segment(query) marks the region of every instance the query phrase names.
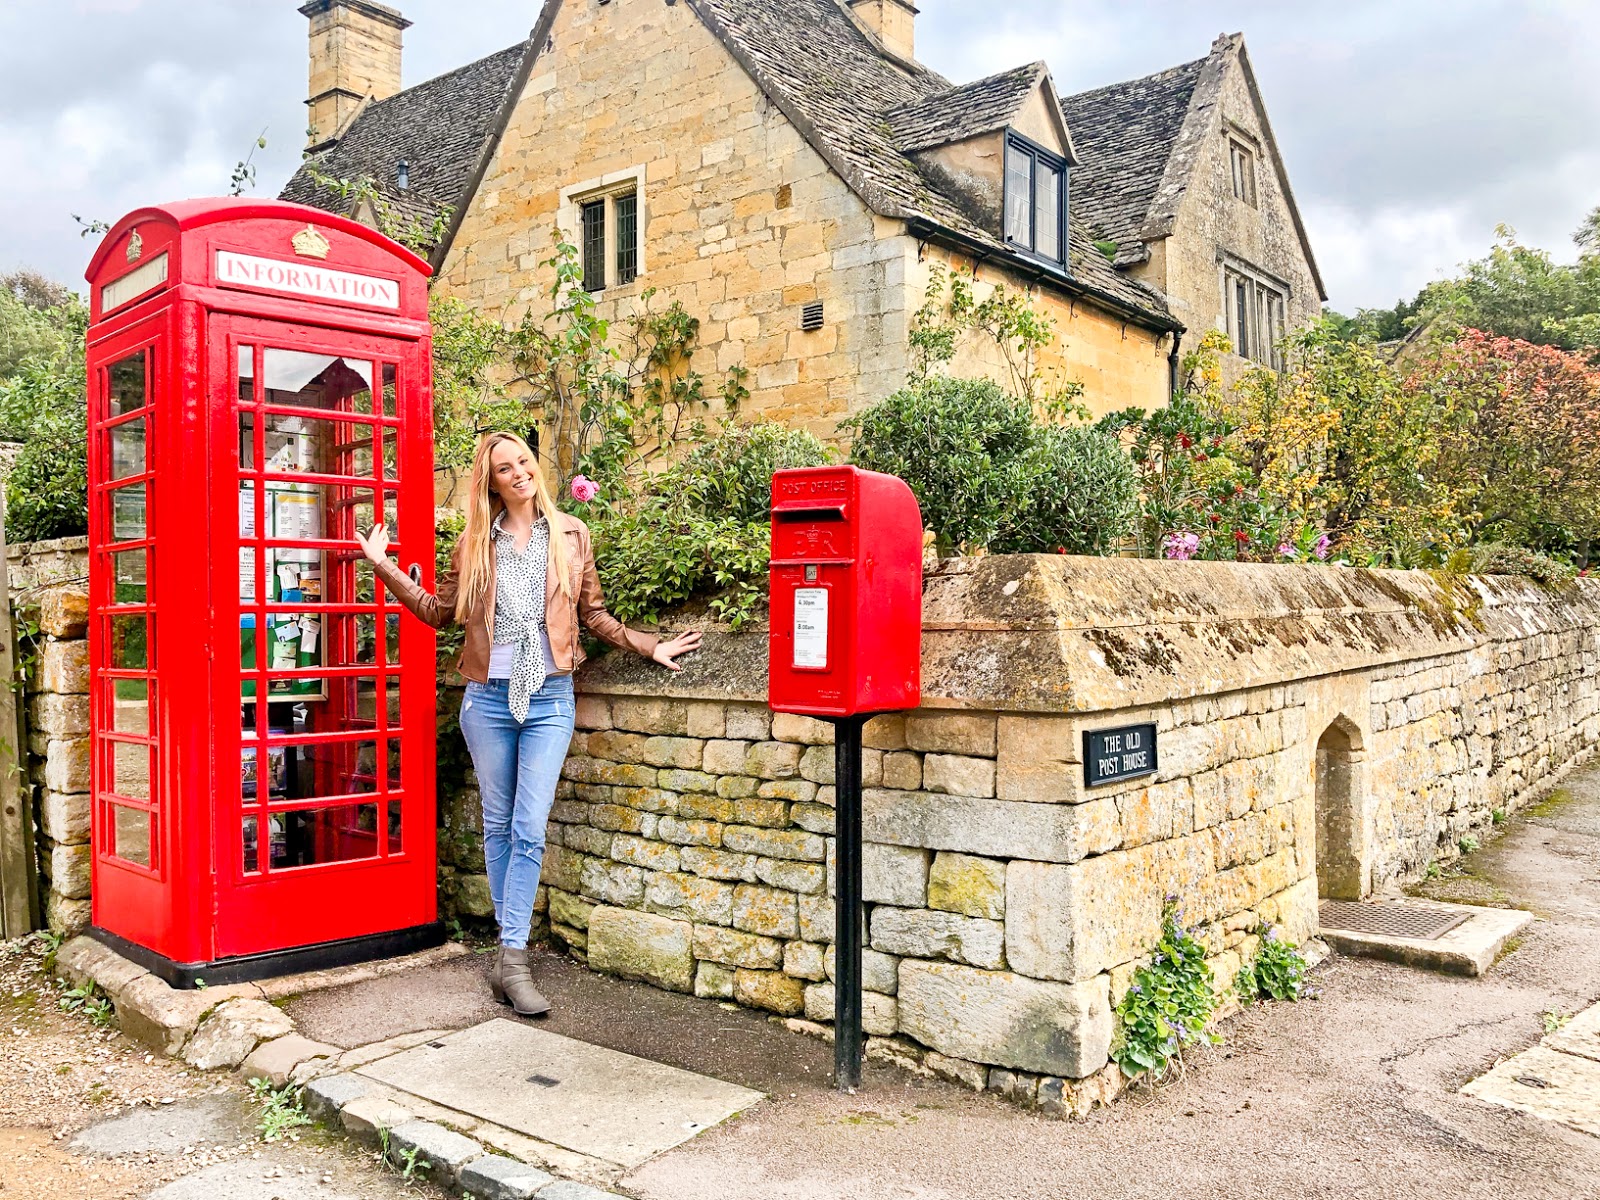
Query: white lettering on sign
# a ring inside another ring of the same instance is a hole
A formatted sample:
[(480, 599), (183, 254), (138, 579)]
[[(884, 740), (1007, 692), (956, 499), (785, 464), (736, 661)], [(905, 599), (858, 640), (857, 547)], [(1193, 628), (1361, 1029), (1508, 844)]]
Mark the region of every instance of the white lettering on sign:
[(793, 665), (798, 668), (827, 668), (828, 590), (824, 588), (802, 588), (795, 591), (794, 628), (794, 654)]
[(395, 280), (345, 272), (307, 264), (283, 261), (219, 250), (216, 257), (216, 284), (316, 297), (320, 299), (399, 310), (400, 305), (400, 284)]

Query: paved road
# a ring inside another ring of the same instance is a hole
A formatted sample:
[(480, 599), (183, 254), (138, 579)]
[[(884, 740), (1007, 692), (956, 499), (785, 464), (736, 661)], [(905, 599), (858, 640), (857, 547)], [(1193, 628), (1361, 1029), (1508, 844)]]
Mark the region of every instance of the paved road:
[[(832, 1050), (777, 1028), (753, 1014), (590, 975), (558, 958), (540, 958), (539, 980), (556, 1002), (553, 1030), (762, 1089), (774, 1099), (631, 1174), (621, 1188), (647, 1200), (969, 1200), (1053, 1200), (1083, 1191), (1110, 1198), (1421, 1197), (1566, 1198), (1598, 1194), (1600, 1139), (1460, 1097), (1457, 1089), (1501, 1058), (1531, 1046), (1543, 1034), (1543, 1012), (1576, 1012), (1600, 998), (1600, 767), (1577, 775), (1561, 798), (1520, 819), (1471, 859), (1470, 873), (1429, 885), (1440, 898), (1493, 899), (1531, 909), (1542, 918), (1487, 977), (1475, 980), (1434, 976), (1390, 964), (1335, 957), (1316, 974), (1321, 999), (1248, 1011), (1225, 1025), (1225, 1044), (1198, 1056), (1186, 1078), (1152, 1095), (1139, 1094), (1080, 1125), (1049, 1121), (943, 1084), (870, 1068), (862, 1095), (841, 1098), (825, 1086)], [(351, 1046), (410, 1029), (464, 1026), (497, 1014), (481, 988), (482, 961), (468, 960), (303, 999), (290, 1008), (304, 1034)]]

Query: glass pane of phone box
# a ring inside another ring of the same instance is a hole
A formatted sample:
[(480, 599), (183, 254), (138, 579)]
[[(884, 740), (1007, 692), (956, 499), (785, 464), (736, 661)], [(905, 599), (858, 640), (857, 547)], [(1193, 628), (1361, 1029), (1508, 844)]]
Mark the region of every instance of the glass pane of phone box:
[[(245, 817), (242, 824), (244, 870), (248, 873), (260, 872), (260, 833), (263, 821), (268, 831), (268, 860), (272, 870), (369, 859), (379, 856), (379, 807), (375, 802), (329, 808), (285, 811)], [(391, 804), (387, 806), (389, 853), (399, 853), (400, 844), (399, 805)]]
[[(372, 793), (378, 790), (378, 768), (377, 741), (357, 741), (312, 745), (268, 745), (266, 752), (268, 798), (272, 800), (303, 799)], [(241, 780), (243, 797), (248, 802), (258, 797), (262, 781), (258, 771), (258, 746), (247, 744), (242, 747)], [(398, 786), (398, 780), (391, 780), (391, 786)]]

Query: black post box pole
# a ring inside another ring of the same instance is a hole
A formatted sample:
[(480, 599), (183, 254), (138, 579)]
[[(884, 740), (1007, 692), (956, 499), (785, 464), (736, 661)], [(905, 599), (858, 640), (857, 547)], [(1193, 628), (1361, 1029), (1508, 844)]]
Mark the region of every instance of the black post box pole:
[(862, 727), (866, 717), (856, 716), (835, 719), (836, 867), (835, 894), (836, 918), (835, 943), (835, 1060), (837, 1090), (853, 1094), (860, 1084), (863, 1049), (862, 1010), (862, 805), (861, 789)]

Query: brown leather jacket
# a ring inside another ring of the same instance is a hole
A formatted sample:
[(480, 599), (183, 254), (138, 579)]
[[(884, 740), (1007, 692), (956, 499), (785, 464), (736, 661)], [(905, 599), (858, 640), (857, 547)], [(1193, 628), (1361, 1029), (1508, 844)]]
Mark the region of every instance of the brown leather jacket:
[[(559, 511), (552, 515), (552, 536), (565, 536), (574, 600), (561, 593), (554, 569), (547, 574), (546, 624), (557, 673), (573, 672), (585, 659), (579, 636), (580, 622), (603, 641), (651, 658), (660, 638), (629, 629), (606, 610), (596, 569), (590, 533), (583, 521)], [(428, 593), (388, 558), (376, 568), (376, 574), (407, 609), (435, 629), (454, 622), (465, 627), (465, 641), (456, 668), (468, 680), (486, 683), (493, 635), (495, 577), (492, 558), (486, 605), (458, 604), (458, 585), (462, 547), (458, 545), (450, 570), (438, 579), (437, 593)]]

